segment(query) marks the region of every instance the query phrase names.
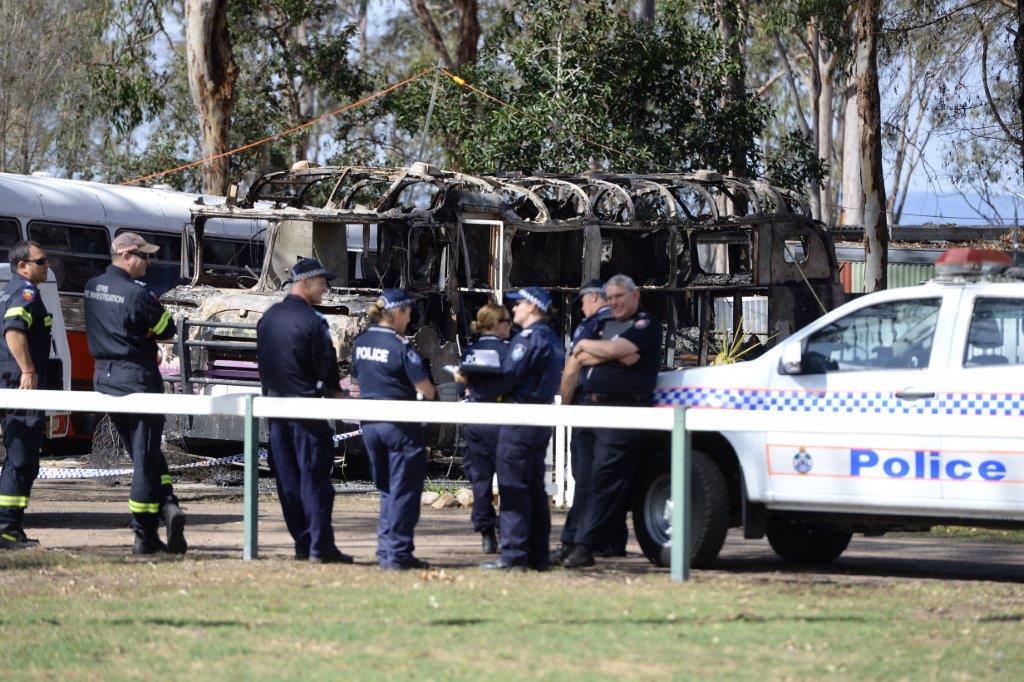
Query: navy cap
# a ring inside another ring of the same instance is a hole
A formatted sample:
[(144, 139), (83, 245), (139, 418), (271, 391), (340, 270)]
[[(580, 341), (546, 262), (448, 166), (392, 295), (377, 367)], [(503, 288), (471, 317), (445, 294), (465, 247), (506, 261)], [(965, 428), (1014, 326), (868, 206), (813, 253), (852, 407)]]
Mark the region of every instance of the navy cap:
[(411, 306), (413, 301), (413, 297), (405, 291), (398, 289), (384, 289), (381, 294), (381, 298), (384, 302), (384, 308), (387, 310), (392, 310), (406, 306)]
[(294, 282), (305, 279), (317, 277), (324, 277), (329, 281), (335, 279), (336, 275), (327, 271), (324, 267), (318, 260), (311, 258), (300, 258), (291, 269), (291, 281)]
[(597, 294), (603, 298), (605, 297), (605, 293), (604, 289), (605, 283), (603, 280), (595, 278), (582, 285), (574, 299), (577, 302), (581, 300), (585, 295), (592, 294)]
[(517, 291), (506, 294), (506, 297), (512, 300), (525, 300), (536, 305), (542, 311), (546, 313), (551, 309), (552, 301), (550, 294), (545, 289), (535, 286), (525, 287)]

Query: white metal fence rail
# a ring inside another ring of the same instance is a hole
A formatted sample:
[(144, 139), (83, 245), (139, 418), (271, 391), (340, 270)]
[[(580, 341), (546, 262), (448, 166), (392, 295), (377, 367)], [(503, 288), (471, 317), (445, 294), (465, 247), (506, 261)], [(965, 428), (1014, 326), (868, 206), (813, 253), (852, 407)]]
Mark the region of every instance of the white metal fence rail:
[[(217, 397), (169, 394), (135, 394), (117, 397), (90, 392), (0, 390), (0, 409), (32, 409), (36, 410), (150, 414), (172, 414), (245, 417), (244, 532), (243, 559), (250, 560), (258, 556), (258, 515), (257, 498), (258, 418), (333, 419), (404, 422), (514, 425), (552, 427), (558, 426), (673, 431), (673, 462), (686, 463), (678, 470), (679, 486), (674, 499), (681, 500), (687, 487), (689, 457), (684, 455), (683, 411), (651, 408), (473, 403), (349, 400), (329, 400), (313, 398), (268, 398), (242, 394), (231, 394)], [(685, 541), (673, 543), (673, 576), (682, 581), (688, 575), (688, 527), (684, 517), (685, 504), (675, 504), (673, 526), (685, 530), (674, 537)]]
[(961, 437), (994, 438), (1020, 438), (1020, 420), (999, 416), (917, 415), (911, 420), (902, 415), (868, 415), (720, 409), (655, 408), (352, 400), (332, 400), (308, 398), (268, 398), (237, 394), (216, 397), (167, 394), (135, 394), (118, 398), (90, 392), (0, 390), (0, 409), (226, 416), (246, 418), (245, 443), (244, 559), (256, 558), (258, 550), (257, 497), (258, 419), (271, 417), (313, 419), (380, 420), (406, 422), (619, 428), (671, 432), (672, 492), (672, 527), (683, 532), (672, 532), (671, 569), (674, 580), (685, 580), (688, 576), (690, 535), (688, 505), (679, 503), (690, 486), (690, 431), (835, 433), (857, 431), (856, 420), (870, 419), (872, 432), (910, 436), (924, 436), (952, 432)]

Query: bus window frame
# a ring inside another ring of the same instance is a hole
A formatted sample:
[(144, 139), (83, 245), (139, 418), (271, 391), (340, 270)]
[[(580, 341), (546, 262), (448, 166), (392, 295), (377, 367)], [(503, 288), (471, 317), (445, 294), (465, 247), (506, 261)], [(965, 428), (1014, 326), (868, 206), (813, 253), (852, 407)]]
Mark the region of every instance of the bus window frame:
[[(88, 224), (54, 220), (43, 218), (33, 218), (25, 225), (24, 232), (27, 239), (43, 243), (32, 237), (32, 229), (40, 224), (75, 229), (98, 230), (103, 232), (106, 244), (106, 250), (103, 255), (90, 253), (84, 254), (78, 252), (52, 248), (43, 244), (42, 247), (47, 253), (48, 258), (62, 258), (66, 257), (99, 261), (103, 264), (92, 276), (96, 276), (105, 271), (111, 260), (110, 250), (112, 240), (110, 227), (104, 225)], [(63, 288), (62, 283), (58, 278), (58, 290), (60, 294), (80, 297), (84, 296), (84, 282), (82, 291)], [(51, 262), (50, 266), (56, 277), (57, 273)]]

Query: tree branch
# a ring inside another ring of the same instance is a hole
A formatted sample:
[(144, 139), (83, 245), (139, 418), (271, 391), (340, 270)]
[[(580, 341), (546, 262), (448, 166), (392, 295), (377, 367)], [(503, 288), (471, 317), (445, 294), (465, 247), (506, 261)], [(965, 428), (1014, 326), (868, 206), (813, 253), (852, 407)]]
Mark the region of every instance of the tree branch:
[(1002, 119), (996, 105), (989, 86), (987, 75), (987, 68), (988, 50), (989, 46), (987, 32), (979, 18), (975, 17), (978, 24), (981, 35), (982, 47), (982, 56), (981, 71), (983, 87), (990, 110), (994, 118), (1009, 140), (1018, 145), (1022, 144), (1021, 138), (1013, 133)]
[(773, 31), (772, 36), (776, 48), (782, 61), (786, 78), (787, 87), (796, 109), (797, 117), (800, 128), (805, 137), (809, 140), (811, 139), (811, 133), (804, 114), (800, 99), (800, 95), (796, 84), (796, 80), (789, 59), (788, 54), (777, 32)]
[(452, 68), (454, 64), (450, 54), (446, 46), (442, 36), (433, 19), (425, 0), (410, 0), (410, 5), (429, 37), (434, 48), (438, 53), (444, 63), (448, 68)]

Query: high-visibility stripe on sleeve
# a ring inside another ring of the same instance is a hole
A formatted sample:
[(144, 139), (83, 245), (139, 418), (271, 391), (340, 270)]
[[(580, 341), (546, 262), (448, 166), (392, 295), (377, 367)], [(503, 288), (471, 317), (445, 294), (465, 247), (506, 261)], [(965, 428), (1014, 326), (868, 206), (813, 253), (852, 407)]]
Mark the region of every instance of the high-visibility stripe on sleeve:
[(149, 331), (156, 335), (160, 335), (164, 332), (171, 321), (172, 317), (169, 311), (164, 310), (156, 324), (151, 327)]
[(129, 499), (129, 510), (133, 513), (148, 513), (155, 514), (159, 513), (159, 502), (150, 503), (140, 502)]
[(172, 478), (170, 474), (165, 474), (161, 475), (161, 484), (164, 485), (171, 485), (172, 483)]
[(28, 506), (29, 498), (28, 496), (20, 496), (0, 495), (0, 507), (26, 508)]
[(30, 327), (32, 325), (33, 317), (24, 307), (18, 306), (7, 309), (4, 316), (5, 319), (19, 317), (25, 321), (26, 325)]
[(44, 326), (48, 328), (52, 327), (53, 321), (53, 316), (49, 314), (47, 314), (44, 318)]

